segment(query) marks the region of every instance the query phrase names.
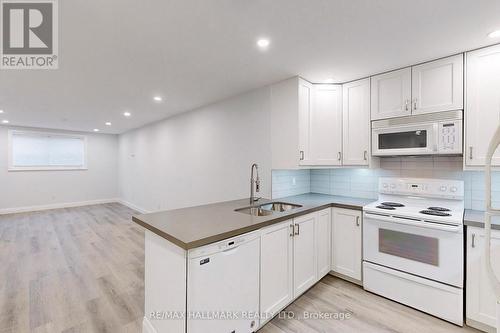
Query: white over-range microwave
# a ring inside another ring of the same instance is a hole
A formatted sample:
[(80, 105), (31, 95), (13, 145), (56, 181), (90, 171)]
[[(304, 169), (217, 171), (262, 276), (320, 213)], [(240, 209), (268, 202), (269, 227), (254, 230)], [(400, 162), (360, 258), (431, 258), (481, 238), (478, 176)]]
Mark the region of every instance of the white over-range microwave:
[(463, 112), (460, 110), (418, 115), (398, 118), (379, 120), (372, 122), (372, 156), (427, 155), (456, 155), (463, 154)]

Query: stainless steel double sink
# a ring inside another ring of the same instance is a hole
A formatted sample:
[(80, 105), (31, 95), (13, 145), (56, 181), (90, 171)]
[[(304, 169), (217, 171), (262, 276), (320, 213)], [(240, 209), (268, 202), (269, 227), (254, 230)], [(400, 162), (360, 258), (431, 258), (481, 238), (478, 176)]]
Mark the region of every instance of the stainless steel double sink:
[(242, 213), (255, 216), (267, 216), (271, 215), (276, 212), (284, 212), (298, 208), (303, 207), (300, 205), (283, 202), (270, 202), (254, 206), (252, 206), (235, 209), (236, 212)]

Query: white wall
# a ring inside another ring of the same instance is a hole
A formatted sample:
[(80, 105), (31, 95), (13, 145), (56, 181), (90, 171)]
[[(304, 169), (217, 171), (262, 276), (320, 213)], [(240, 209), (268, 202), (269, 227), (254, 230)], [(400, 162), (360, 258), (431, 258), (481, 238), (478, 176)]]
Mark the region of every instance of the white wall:
[[(60, 207), (68, 204), (110, 200), (118, 197), (117, 174), (117, 161), (118, 139), (116, 135), (93, 134), (79, 133), (88, 136), (88, 170), (68, 171), (8, 171), (8, 128), (0, 126), (0, 213), (5, 213), (43, 208)], [(37, 131), (64, 132), (51, 130), (33, 129)]]
[(186, 113), (119, 135), (119, 182), (121, 198), (130, 205), (145, 211), (164, 210), (248, 197), (250, 186), (250, 165), (255, 162), (259, 164), (262, 188), (260, 196), (271, 197), (270, 110), (270, 95), (269, 88), (265, 87)]

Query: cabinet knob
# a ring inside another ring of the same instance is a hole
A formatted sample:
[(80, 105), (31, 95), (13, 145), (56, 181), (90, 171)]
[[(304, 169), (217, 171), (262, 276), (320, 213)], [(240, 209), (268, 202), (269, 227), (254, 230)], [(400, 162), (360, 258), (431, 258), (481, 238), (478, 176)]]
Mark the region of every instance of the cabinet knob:
[(360, 217), (358, 216), (356, 216), (356, 226), (358, 226), (359, 228), (360, 224)]
[(368, 159), (368, 154), (367, 156), (368, 153), (365, 149), (364, 154), (364, 160), (367, 161)]
[(338, 160), (341, 161), (342, 159), (342, 153), (340, 152), (338, 152)]
[(476, 235), (474, 232), (471, 236), (472, 240), (471, 243), (471, 247), (474, 248), (475, 248), (475, 241)]
[(471, 145), (469, 148), (469, 159), (472, 160), (473, 158), (473, 148)]
[(417, 98), (415, 98), (413, 102), (413, 110), (417, 110)]
[(290, 230), (291, 228), (290, 237), (293, 237), (295, 233), (295, 229), (294, 224), (290, 224)]
[[(294, 235), (298, 236), (299, 234), (300, 236), (300, 226), (299, 224), (295, 224), (296, 228), (297, 227), (296, 231)], [(295, 230), (295, 227), (294, 228)]]
[(300, 151), (300, 153), (299, 151), (300, 155), (299, 154), (300, 158), (301, 161), (304, 160), (304, 151)]
[(405, 111), (409, 111), (409, 100), (407, 100), (409, 99), (405, 100)]

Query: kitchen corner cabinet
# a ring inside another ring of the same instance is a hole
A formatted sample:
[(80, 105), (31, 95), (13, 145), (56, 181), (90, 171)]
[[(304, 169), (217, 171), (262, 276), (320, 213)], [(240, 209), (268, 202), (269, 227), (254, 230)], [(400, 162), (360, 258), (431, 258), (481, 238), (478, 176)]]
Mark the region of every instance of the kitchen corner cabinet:
[(298, 111), (299, 119), (298, 123), (299, 135), (299, 165), (312, 165), (313, 160), (312, 153), (312, 128), (315, 126), (313, 116), (313, 107), (314, 89), (312, 84), (299, 78), (298, 85), (299, 92), (298, 99)]
[[(496, 45), (472, 51), (467, 53), (467, 67), (465, 121), (465, 152), (464, 154), (465, 166), (476, 167), (485, 165), (486, 155), (489, 143), (494, 133), (500, 122), (500, 100), (499, 96), (500, 88), (500, 45)], [(500, 150), (497, 150), (492, 161), (492, 165), (500, 166)]]
[(428, 113), (463, 109), (463, 88), (464, 84), (463, 75), (463, 61), (464, 63), (463, 53), (455, 56), (445, 58), (412, 67), (412, 114), (421, 114)]
[(406, 116), (411, 114), (410, 104), (411, 102), (411, 68), (404, 68), (399, 70), (389, 72), (371, 77), (371, 120), (375, 120), (396, 117)]
[[(466, 321), (468, 325), (484, 330), (489, 330), (493, 332), (496, 325), (496, 301), (494, 292), (486, 272), (484, 254), (485, 240), (483, 228), (467, 227), (466, 287)], [(497, 276), (500, 276), (500, 231), (492, 230), (491, 253), (494, 270)]]
[(413, 114), (420, 114), (463, 109), (463, 88), (464, 84), (463, 53), (414, 66), (374, 76), (371, 79), (371, 119), (374, 120), (406, 116)]
[(361, 283), (362, 279), (362, 213), (361, 211), (338, 208), (332, 208), (332, 271), (357, 283)]
[(343, 94), (343, 127), (342, 131), (343, 135), (343, 145), (342, 149), (343, 165), (356, 166), (368, 166), (370, 157), (370, 136), (371, 132), (370, 127), (370, 78), (344, 84), (342, 88)]

